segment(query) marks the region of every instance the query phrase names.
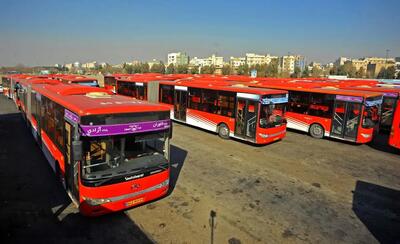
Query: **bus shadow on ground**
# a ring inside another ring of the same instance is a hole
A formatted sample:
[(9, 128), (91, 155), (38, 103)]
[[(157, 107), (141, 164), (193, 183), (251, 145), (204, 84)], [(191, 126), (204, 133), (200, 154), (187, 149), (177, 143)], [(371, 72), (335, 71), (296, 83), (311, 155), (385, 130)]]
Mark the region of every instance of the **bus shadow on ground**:
[(26, 242), (49, 243), (85, 243), (89, 242), (102, 243), (153, 243), (149, 236), (123, 212), (116, 213), (94, 218), (83, 217), (72, 203), (61, 184), (56, 179), (55, 175), (27, 127), (20, 113), (0, 114), (0, 232), (2, 243), (22, 243)]
[(396, 154), (400, 155), (400, 150), (393, 147), (388, 144), (389, 136), (390, 135), (379, 133), (381, 134), (375, 134), (373, 139), (371, 143), (367, 144), (370, 145), (368, 146), (376, 150), (389, 153)]
[(357, 181), (355, 189), (353, 193), (353, 200), (352, 209), (357, 216), (375, 238), (381, 243), (400, 243), (400, 191), (370, 183), (362, 181)]
[(173, 191), (174, 190), (178, 180), (181, 171), (187, 156), (188, 152), (176, 146), (172, 145), (170, 147), (170, 152), (171, 156), (170, 159), (171, 163), (170, 172), (170, 186), (168, 192), (166, 196), (169, 196)]

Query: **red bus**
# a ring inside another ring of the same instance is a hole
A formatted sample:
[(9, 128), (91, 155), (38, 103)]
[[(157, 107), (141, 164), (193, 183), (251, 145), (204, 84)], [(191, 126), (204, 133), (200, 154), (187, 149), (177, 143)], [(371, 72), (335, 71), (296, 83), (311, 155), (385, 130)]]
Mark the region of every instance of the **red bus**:
[(87, 86), (95, 87), (99, 87), (99, 85), (97, 79), (83, 76), (79, 75), (63, 75), (58, 77), (55, 79), (59, 79), (61, 82), (69, 84), (77, 84)]
[(144, 74), (137, 74), (125, 76), (120, 77), (116, 78), (116, 93), (123, 95), (132, 97), (141, 100), (148, 100), (149, 93), (148, 89), (149, 83), (158, 84), (155, 82), (166, 81), (171, 81), (178, 80), (184, 78), (186, 78), (190, 75), (184, 74), (174, 74), (164, 75), (149, 73)]
[(39, 78), (34, 77), (36, 76), (29, 76), (22, 79), (17, 79), (19, 86), (18, 91), (16, 91), (15, 96), (15, 102), (18, 108), (18, 109), (22, 111), (24, 116), (28, 114), (29, 114), (28, 107), (30, 103), (27, 102), (32, 98), (28, 97), (31, 93), (31, 88), (33, 84), (56, 84), (60, 83), (60, 81), (51, 79)]
[(81, 213), (88, 216), (96, 216), (133, 207), (162, 197), (167, 193), (169, 186), (169, 141), (171, 137), (171, 124), (168, 107), (130, 99), (124, 96), (114, 95), (100, 88), (61, 83), (41, 84), (37, 80), (36, 84), (27, 84), (29, 88), (22, 90), (27, 93), (24, 100), (26, 117), (30, 123), (34, 135), (56, 175), (60, 180), (74, 203), (78, 206)]
[(389, 134), (388, 144), (396, 148), (400, 148), (400, 88), (396, 88), (395, 86), (381, 86), (380, 84), (372, 85), (366, 85), (352, 86), (350, 83), (339, 85), (345, 89), (349, 89), (367, 91), (379, 92), (383, 94), (383, 99), (381, 111), (380, 115), (379, 128), (380, 132), (387, 134)]
[(24, 78), (29, 76), (31, 75), (21, 74), (14, 74), (10, 75), (7, 75), (2, 77), (3, 94), (9, 98), (12, 99), (14, 99), (15, 91), (15, 86), (19, 79)]
[(332, 87), (317, 88), (312, 85), (300, 85), (287, 82), (280, 84), (277, 82), (260, 82), (256, 83), (252, 83), (250, 86), (289, 90), (289, 98), (287, 116), (288, 123), (287, 127), (309, 133), (312, 137), (317, 138), (329, 137), (359, 143), (366, 143), (372, 140), (374, 128), (379, 121), (379, 113), (382, 102), (382, 93), (374, 92), (345, 90)]
[[(383, 93), (383, 101), (381, 106), (381, 110), (379, 118), (379, 132), (385, 134), (389, 134), (388, 144), (393, 147), (400, 148), (400, 100), (399, 102), (400, 94), (400, 87), (390, 84), (385, 84), (381, 83), (376, 80), (333, 80), (329, 79), (321, 80), (293, 79), (294, 80), (280, 82), (283, 83), (289, 83), (293, 86), (310, 87), (318, 88), (325, 87), (334, 87), (349, 90), (365, 91)], [(269, 79), (268, 83), (274, 82)]]
[(266, 144), (284, 138), (286, 130), (285, 110), (289, 93), (282, 91), (267, 89), (225, 86), (215, 83), (202, 81), (198, 82), (194, 80), (183, 80), (181, 81), (159, 81), (159, 102), (170, 106), (171, 110), (171, 116), (174, 120), (215, 132), (222, 138), (226, 139), (230, 137), (236, 138), (258, 144)]
[(108, 74), (104, 76), (104, 88), (115, 93), (117, 93), (117, 80), (124, 79), (130, 79), (134, 78), (142, 80), (152, 80), (163, 79), (172, 80), (176, 79), (182, 76), (175, 75), (173, 74), (169, 75), (165, 75), (157, 73), (140, 73), (138, 74)]

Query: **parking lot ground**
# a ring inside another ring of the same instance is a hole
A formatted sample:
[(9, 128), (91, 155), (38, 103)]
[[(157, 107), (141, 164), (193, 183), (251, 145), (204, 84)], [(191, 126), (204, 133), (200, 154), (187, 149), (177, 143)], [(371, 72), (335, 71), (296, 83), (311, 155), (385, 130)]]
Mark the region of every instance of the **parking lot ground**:
[[(305, 134), (289, 131), (284, 140), (265, 146), (255, 146), (234, 140), (222, 140), (212, 133), (175, 123), (172, 144), (172, 172), (175, 186), (170, 195), (158, 201), (120, 213), (93, 219), (82, 218), (71, 205), (61, 187), (57, 183), (48, 165), (17, 111), (8, 111), (12, 104), (0, 96), (0, 186), (0, 220), (2, 235), (13, 241), (20, 242), (34, 238), (51, 242), (84, 242), (88, 240), (113, 243), (124, 241), (132, 243), (150, 242), (165, 243), (209, 243), (213, 232), (214, 243), (327, 243), (340, 242), (363, 243), (392, 243), (400, 240), (400, 159), (399, 153), (381, 151), (370, 145), (357, 145), (331, 140), (316, 140)], [(210, 211), (215, 211), (215, 217), (210, 217)]]

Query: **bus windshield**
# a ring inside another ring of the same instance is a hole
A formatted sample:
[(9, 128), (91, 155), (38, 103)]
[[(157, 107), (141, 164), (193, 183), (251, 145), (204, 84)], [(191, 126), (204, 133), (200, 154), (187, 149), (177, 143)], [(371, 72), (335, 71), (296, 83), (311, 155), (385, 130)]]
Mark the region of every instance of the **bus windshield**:
[(83, 142), (84, 157), (83, 160), (83, 178), (92, 179), (109, 178), (116, 175), (122, 175), (134, 172), (140, 172), (149, 169), (164, 167), (168, 167), (168, 162), (166, 152), (167, 142), (169, 134), (168, 132), (155, 132), (130, 135), (99, 137), (84, 137)]
[(286, 121), (284, 120), (285, 106), (287, 104), (269, 104), (267, 105), (261, 105), (260, 113), (259, 126), (262, 128), (270, 128), (282, 125)]
[(366, 103), (366, 104), (363, 116), (362, 125), (363, 128), (373, 128), (379, 121), (379, 117), (381, 106), (382, 100), (381, 96), (376, 98), (367, 98)]
[(384, 97), (382, 105), (381, 118), (380, 124), (380, 128), (384, 130), (385, 131), (390, 132), (392, 123), (394, 110), (396, 102), (396, 98), (394, 97)]

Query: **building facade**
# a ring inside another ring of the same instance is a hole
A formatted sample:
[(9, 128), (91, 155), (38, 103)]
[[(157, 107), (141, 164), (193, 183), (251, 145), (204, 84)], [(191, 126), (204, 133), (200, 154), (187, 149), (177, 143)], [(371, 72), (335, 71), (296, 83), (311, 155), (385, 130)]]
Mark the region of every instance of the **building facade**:
[(246, 64), (246, 58), (244, 57), (230, 57), (230, 59), (229, 63), (231, 66), (232, 67), (236, 68), (238, 67)]
[(179, 65), (188, 65), (189, 63), (189, 58), (186, 53), (180, 52), (176, 52), (178, 53), (169, 53), (167, 59), (167, 65), (168, 65), (172, 64), (176, 66)]
[(90, 62), (82, 64), (82, 68), (85, 69), (94, 69), (98, 67), (98, 63), (95, 61), (91, 62)]
[(199, 66), (201, 67), (214, 65), (216, 68), (220, 68), (224, 65), (224, 61), (223, 57), (216, 56), (214, 53), (212, 56), (205, 58), (201, 58), (195, 57), (191, 59), (189, 63), (191, 67), (192, 66)]

